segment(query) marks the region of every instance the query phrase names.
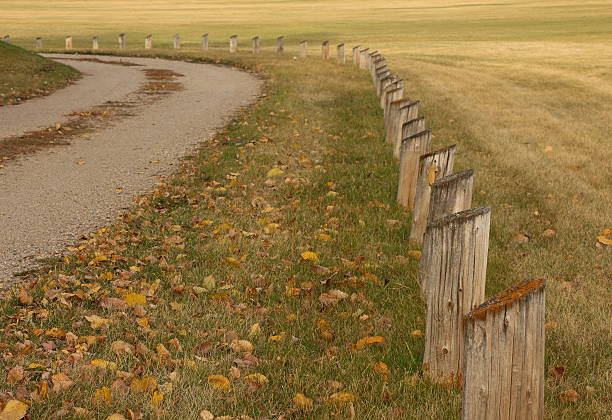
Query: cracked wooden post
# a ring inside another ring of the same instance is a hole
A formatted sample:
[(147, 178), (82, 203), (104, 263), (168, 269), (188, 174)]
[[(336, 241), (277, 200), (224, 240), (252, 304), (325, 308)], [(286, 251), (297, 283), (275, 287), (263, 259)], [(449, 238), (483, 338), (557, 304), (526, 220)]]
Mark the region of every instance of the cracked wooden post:
[(397, 131), (400, 124), (400, 110), (403, 105), (410, 102), (410, 99), (406, 98), (401, 98), (391, 102), (388, 106), (387, 111), (384, 115), (384, 119), (385, 141), (388, 143), (394, 144), (394, 140), (397, 135)]
[(232, 35), (231, 37), (230, 35), (229, 48), (229, 52), (232, 53), (236, 53), (238, 49), (238, 35)]
[(360, 50), (359, 55), (359, 68), (362, 69), (366, 69), (367, 64), (366, 60), (366, 56), (369, 51), (369, 48), (365, 48), (365, 49)]
[(390, 79), (386, 80), (380, 96), (381, 107), (384, 111), (386, 104), (386, 97), (389, 91), (396, 89), (403, 86), (403, 81), (397, 77), (397, 75), (392, 74)]
[(209, 48), (209, 34), (207, 33), (202, 35), (202, 49), (204, 50), (208, 50)]
[(368, 70), (372, 76), (373, 78), (375, 73), (376, 63), (380, 61), (381, 60), (385, 60), (383, 56), (377, 51), (375, 52), (370, 54), (369, 57), (368, 66)]
[(152, 49), (152, 34), (148, 34), (145, 38), (145, 49)]
[(305, 58), (308, 56), (308, 41), (306, 40), (304, 40), (299, 43), (299, 54), (300, 58), (304, 59)]
[(371, 74), (373, 83), (376, 87), (377, 83), (378, 74), (380, 70), (380, 69), (387, 68), (386, 61), (384, 58), (378, 58), (373, 64)]
[(43, 38), (41, 37), (37, 37), (36, 40), (36, 49), (38, 50), (43, 49)]
[(323, 41), (322, 44), (322, 59), (324, 60), (328, 60), (330, 57), (330, 52), (329, 41)]
[(361, 47), (362, 46), (356, 46), (352, 48), (352, 61), (354, 65), (359, 66), (360, 62), (359, 63), (360, 55), (359, 51)]
[(173, 48), (176, 49), (180, 49), (181, 47), (181, 42), (179, 34), (175, 34), (173, 38)]
[(389, 114), (389, 110), (392, 102), (403, 99), (404, 95), (404, 91), (403, 84), (397, 84), (398, 88), (387, 90), (385, 99), (386, 97), (385, 105), (383, 109), (384, 120), (385, 122), (388, 114)]
[(73, 43), (72, 36), (67, 36), (65, 39), (65, 49), (73, 49)]
[(252, 50), (253, 54), (259, 54), (260, 52), (260, 37), (258, 36), (256, 36), (252, 38)]
[(438, 150), (421, 155), (419, 161), (415, 194), (409, 238), (410, 243), (420, 247), (423, 241), (423, 237), (429, 218), (428, 218), (432, 184), (441, 179), (452, 174), (454, 163), (454, 157), (456, 149), (456, 145), (452, 145)]
[(126, 48), (126, 37), (125, 33), (121, 33), (118, 37), (119, 49), (123, 49), (122, 50)]
[(378, 74), (377, 85), (376, 83), (377, 95), (380, 97), (382, 94), (384, 88), (395, 79), (395, 77), (387, 66), (381, 68)]
[[(463, 324), (464, 316), (484, 301), (490, 222), (490, 207), (477, 207), (436, 220), (427, 227), (424, 246), (431, 251), (426, 259), (421, 258), (420, 268), (425, 274), (426, 299), (427, 305), (425, 343), (425, 350), (423, 360), (423, 370), (426, 376), (436, 382), (451, 384), (460, 379), (463, 362)], [(484, 419), (488, 417), (475, 417), (472, 419)]]
[(343, 64), (347, 63), (346, 62), (345, 49), (345, 47), (344, 43), (342, 43), (337, 45), (337, 59), (338, 63)]
[(412, 204), (414, 197), (416, 186), (416, 179), (419, 157), (423, 154), (429, 151), (431, 143), (431, 128), (414, 135), (403, 139), (402, 138), (399, 168), (399, 177), (397, 199), (397, 204), (405, 208), (409, 208)]
[(95, 35), (92, 39), (92, 50), (98, 50), (99, 48), (99, 38), (96, 36)]
[[(418, 119), (418, 112), (420, 101), (415, 101), (411, 102), (410, 100), (401, 102), (399, 110), (397, 114), (398, 115), (391, 128), (391, 139), (394, 157), (399, 160), (400, 158), (401, 146), (401, 142), (404, 138), (409, 137), (408, 133), (412, 135), (424, 130), (425, 130), (424, 119), (422, 125), (417, 124), (411, 126), (411, 130), (405, 129), (405, 124), (408, 122), (412, 122)], [(422, 127), (419, 129), (415, 129), (418, 127)]]
[(474, 177), (474, 169), (469, 169), (442, 178), (431, 185), (430, 206), (429, 205), (427, 224), (439, 218), (444, 217), (450, 214), (466, 210), (472, 206), (472, 196)]
[(544, 388), (545, 316), (545, 283), (544, 279), (521, 282), (498, 294), (466, 315), (464, 322), (464, 352), (462, 370), (462, 420), (483, 419), (508, 420), (519, 420), (523, 419), (540, 420), (544, 419)]
[(279, 36), (281, 37), (277, 37), (276, 44), (276, 53), (278, 53), (280, 54), (284, 52), (284, 36)]

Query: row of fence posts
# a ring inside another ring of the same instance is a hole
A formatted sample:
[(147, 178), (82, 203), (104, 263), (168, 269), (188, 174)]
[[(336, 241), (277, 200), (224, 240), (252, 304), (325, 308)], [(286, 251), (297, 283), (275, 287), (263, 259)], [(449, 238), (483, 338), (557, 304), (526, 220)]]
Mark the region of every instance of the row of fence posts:
[(394, 157), (399, 160), (397, 204), (413, 213), (409, 238), (412, 246), (421, 247), (419, 274), (421, 293), (427, 308), (423, 370), (431, 380), (441, 383), (459, 383), (462, 388), (462, 418), (466, 420), (483, 419), (543, 419), (544, 397), (544, 333), (545, 283), (542, 279), (519, 283), (485, 301), (485, 288), (491, 211), (489, 207), (472, 207), (474, 171), (470, 169), (455, 173), (453, 169), (457, 145), (432, 150), (432, 130), (427, 128), (425, 118), (419, 116), (419, 102), (405, 97), (404, 81), (392, 72), (384, 55), (356, 45), (353, 49), (353, 64), (370, 72), (383, 110), (386, 143), (391, 145)]

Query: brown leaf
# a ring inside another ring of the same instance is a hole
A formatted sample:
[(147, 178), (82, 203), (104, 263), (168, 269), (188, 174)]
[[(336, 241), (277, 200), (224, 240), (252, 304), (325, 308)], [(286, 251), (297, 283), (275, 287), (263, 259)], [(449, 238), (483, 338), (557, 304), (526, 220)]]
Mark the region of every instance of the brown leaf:
[(60, 392), (66, 390), (70, 388), (74, 385), (74, 381), (71, 380), (65, 373), (59, 373), (52, 376), (51, 379), (53, 386), (52, 390), (55, 392)]
[(530, 238), (526, 235), (522, 234), (514, 234), (513, 233), (512, 238), (515, 242), (521, 243), (525, 243), (529, 242)]
[(560, 401), (564, 403), (573, 403), (577, 402), (581, 395), (574, 390), (567, 390), (562, 392), (561, 392), (559, 396)]
[(16, 366), (9, 370), (7, 377), (7, 383), (13, 385), (17, 384), (19, 382), (24, 378), (25, 374), (25, 373), (24, 369), (20, 366)]
[(550, 368), (549, 373), (550, 376), (556, 379), (561, 380), (565, 380), (567, 372), (567, 370), (566, 366), (558, 365), (560, 366), (555, 366)]
[(32, 304), (33, 300), (33, 298), (24, 290), (20, 290), (18, 297), (18, 299), (21, 305), (25, 305), (24, 306)]
[(134, 353), (134, 346), (126, 342), (120, 340), (116, 340), (118, 341), (114, 341), (111, 345), (110, 348), (112, 352), (118, 355), (129, 355)]
[(332, 290), (328, 292), (323, 293), (319, 296), (319, 300), (322, 304), (327, 305), (333, 305), (339, 302), (339, 301), (347, 298), (348, 294), (339, 290)]

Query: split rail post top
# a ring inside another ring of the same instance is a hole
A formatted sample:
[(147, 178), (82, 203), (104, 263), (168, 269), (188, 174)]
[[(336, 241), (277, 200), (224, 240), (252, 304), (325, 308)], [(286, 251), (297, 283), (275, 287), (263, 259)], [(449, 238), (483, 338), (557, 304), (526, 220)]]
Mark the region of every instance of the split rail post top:
[(145, 49), (152, 49), (152, 34), (150, 34), (145, 37)]
[(345, 46), (344, 43), (342, 43), (337, 45), (337, 61), (341, 64), (345, 64), (346, 62), (345, 50)]
[(41, 37), (37, 37), (36, 40), (36, 49), (42, 49), (43, 47), (43, 38)]
[(300, 51), (300, 57), (302, 58), (306, 58), (308, 55), (308, 41), (306, 40), (304, 40), (299, 43)]
[(438, 150), (421, 155), (419, 159), (416, 188), (413, 209), (411, 227), (409, 237), (409, 242), (413, 245), (420, 247), (422, 245), (424, 232), (427, 226), (431, 192), (431, 185), (441, 179), (452, 174), (453, 170), (456, 145), (452, 145)]
[(252, 50), (253, 54), (259, 54), (260, 52), (260, 37), (258, 36), (256, 36), (252, 38)]
[[(425, 348), (423, 359), (423, 370), (426, 376), (435, 381), (449, 384), (460, 379), (463, 362), (464, 347), (463, 342), (464, 335), (463, 326), (464, 316), (479, 305), (484, 299), (490, 223), (490, 207), (478, 207), (463, 212), (457, 213), (435, 221), (427, 227), (424, 246), (431, 250), (426, 260), (421, 260), (422, 264), (420, 268), (426, 273), (427, 301)], [(473, 419), (488, 419), (488, 417), (476, 417)]]
[(384, 116), (384, 121), (385, 141), (388, 143), (394, 144), (395, 138), (398, 137), (397, 132), (400, 126), (400, 108), (405, 104), (410, 102), (410, 99), (406, 98), (402, 98), (391, 102), (388, 106), (387, 111)]
[(65, 39), (65, 49), (72, 49), (73, 47), (73, 45), (72, 36), (67, 36)]
[(330, 52), (329, 41), (323, 41), (322, 44), (322, 59), (325, 60), (326, 60), (330, 58)]
[(427, 129), (410, 137), (403, 139), (401, 145), (401, 150), (399, 168), (399, 175), (397, 199), (397, 204), (405, 208), (408, 208), (411, 196), (411, 192), (416, 188), (416, 175), (419, 158), (421, 155), (429, 151), (431, 143), (431, 129)]
[(238, 35), (232, 35), (231, 37), (230, 35), (229, 48), (229, 52), (232, 53), (236, 53), (238, 48), (238, 43), (237, 38), (238, 40)]
[(544, 382), (545, 320), (545, 281), (540, 279), (520, 283), (498, 294), (469, 313), (464, 320), (464, 354), (462, 370), (462, 420), (480, 419), (513, 420), (525, 419), (540, 420), (544, 419)]
[(98, 50), (99, 48), (99, 40), (97, 36), (94, 36), (92, 39), (92, 49), (94, 50)]
[(121, 33), (118, 37), (119, 47), (121, 49), (125, 49), (126, 45), (126, 37), (125, 33)]
[(430, 203), (427, 222), (428, 224), (439, 218), (444, 217), (450, 214), (469, 209), (472, 205), (472, 195), (474, 179), (474, 169), (468, 169), (442, 178), (431, 185)]
[(367, 65), (366, 59), (366, 55), (369, 50), (369, 48), (364, 48), (366, 49), (361, 49), (359, 52), (359, 68), (361, 69), (365, 69)]
[(175, 34), (173, 38), (173, 48), (176, 49), (180, 49), (181, 47), (181, 42), (179, 34)]
[(209, 34), (207, 33), (202, 35), (202, 49), (204, 50), (208, 50), (209, 48)]
[(284, 36), (279, 36), (281, 37), (277, 37), (276, 44), (276, 53), (280, 53), (279, 54), (284, 52)]
[(360, 55), (359, 51), (361, 47), (362, 46), (356, 46), (352, 48), (352, 60), (353, 64), (359, 66), (360, 62)]

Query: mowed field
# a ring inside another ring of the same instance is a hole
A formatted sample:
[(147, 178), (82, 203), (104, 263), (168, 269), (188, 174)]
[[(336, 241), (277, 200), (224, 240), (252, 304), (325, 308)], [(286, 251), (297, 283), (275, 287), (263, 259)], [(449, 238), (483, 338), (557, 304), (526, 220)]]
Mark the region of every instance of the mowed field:
[[(611, 248), (596, 240), (612, 222), (612, 7), (609, 1), (530, 1), (508, 2), (394, 1), (274, 1), (266, 2), (158, 1), (43, 1), (5, 0), (0, 3), (0, 28), (21, 46), (32, 47), (37, 36), (45, 37), (45, 48), (62, 48), (64, 35), (73, 35), (75, 48), (89, 48), (92, 35), (101, 37), (101, 48), (115, 47), (117, 33), (127, 32), (129, 50), (142, 48), (146, 34), (153, 33), (154, 45), (168, 47), (175, 32), (181, 35), (185, 54), (196, 53), (200, 35), (209, 32), (212, 49), (209, 55), (224, 57), (228, 36), (236, 33), (244, 50), (236, 59), (254, 67), (259, 64), (246, 52), (251, 36), (262, 36), (261, 70), (275, 82), (290, 83), (277, 72), (280, 68), (300, 82), (323, 112), (322, 100), (339, 94), (339, 86), (367, 83), (350, 70), (345, 81), (337, 66), (323, 65), (313, 58), (299, 66), (284, 58), (278, 67), (271, 53), (276, 36), (285, 35), (288, 55), (297, 51), (297, 43), (304, 38), (311, 41), (311, 55), (318, 55), (321, 40), (379, 49), (405, 81), (409, 97), (422, 100), (422, 112), (433, 129), (435, 147), (458, 143), (457, 169), (476, 169), (475, 204), (492, 206), (492, 223), (488, 273), (487, 296), (523, 279), (547, 278), (546, 368), (565, 367), (565, 378), (547, 377), (546, 405), (549, 418), (604, 418), (610, 407), (611, 361)], [(402, 382), (398, 395), (409, 395), (415, 418), (443, 418), (458, 415), (458, 392), (418, 386), (413, 394), (407, 379), (414, 371), (398, 369), (390, 381)], [(359, 120), (371, 121), (372, 117), (358, 112), (374, 112), (365, 89), (362, 97), (341, 98), (346, 114), (332, 100), (328, 105), (338, 120), (321, 119), (347, 135), (362, 135), (349, 127)], [(357, 408), (357, 415), (411, 418), (410, 405), (403, 411)], [(391, 205), (395, 172), (389, 171), (381, 196)], [(574, 404), (560, 402), (559, 393), (575, 389), (582, 397)], [(394, 357), (399, 358), (400, 349), (387, 353), (387, 364), (392, 367)], [(380, 140), (381, 127), (373, 126), (372, 142)], [(411, 329), (423, 326), (417, 315), (411, 316)], [(407, 253), (407, 242), (388, 246)], [(531, 238), (526, 244), (513, 239), (518, 233)], [(393, 399), (382, 406), (396, 407), (402, 404)], [(385, 277), (385, 267), (378, 267), (377, 276)], [(415, 367), (413, 354), (411, 361), (399, 364)], [(289, 382), (296, 380), (291, 372), (286, 372)], [(406, 238), (390, 235), (386, 241)], [(269, 402), (284, 395), (279, 391)], [(383, 387), (379, 399), (387, 398)], [(414, 271), (406, 281), (414, 282)], [(555, 234), (542, 235), (548, 229)]]

